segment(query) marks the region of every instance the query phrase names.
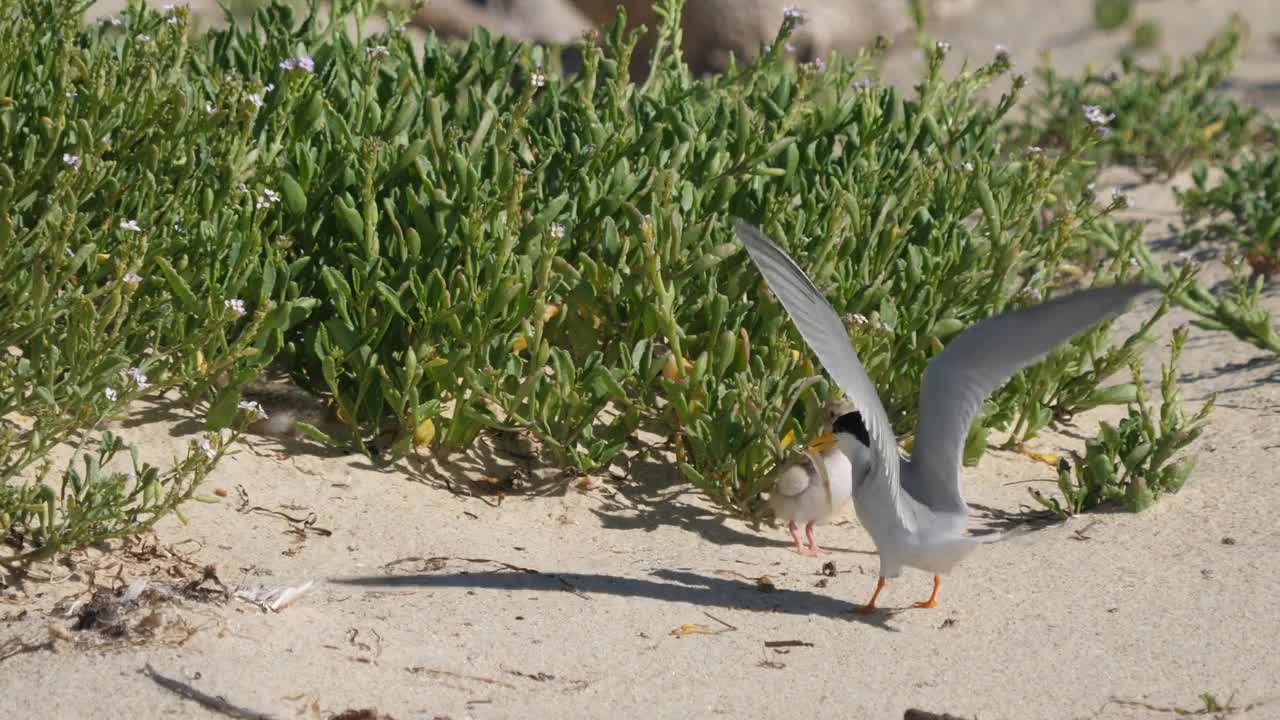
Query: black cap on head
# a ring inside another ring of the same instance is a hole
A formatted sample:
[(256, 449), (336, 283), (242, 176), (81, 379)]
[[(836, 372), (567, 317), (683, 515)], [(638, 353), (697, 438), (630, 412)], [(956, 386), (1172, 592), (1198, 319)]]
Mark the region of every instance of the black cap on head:
[(842, 433), (840, 432), (851, 434), (861, 443), (870, 449), (870, 438), (868, 429), (860, 412), (856, 411), (852, 411), (844, 414), (837, 418), (833, 426), (833, 432)]

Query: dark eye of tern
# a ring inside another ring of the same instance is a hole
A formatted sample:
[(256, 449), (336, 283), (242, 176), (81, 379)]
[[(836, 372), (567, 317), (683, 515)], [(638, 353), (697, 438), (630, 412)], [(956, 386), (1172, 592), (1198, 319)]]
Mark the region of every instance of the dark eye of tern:
[(853, 411), (840, 416), (835, 422), (832, 429), (836, 432), (842, 432), (852, 434), (860, 443), (869, 448), (870, 446), (870, 438), (868, 429), (859, 411)]

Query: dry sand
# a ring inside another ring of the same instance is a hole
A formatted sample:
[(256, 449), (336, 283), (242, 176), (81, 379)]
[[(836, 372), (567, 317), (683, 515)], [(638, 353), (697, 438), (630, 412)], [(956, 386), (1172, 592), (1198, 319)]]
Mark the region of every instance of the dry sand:
[[(877, 566), (873, 545), (853, 520), (818, 532), (834, 553), (819, 560), (793, 555), (783, 530), (756, 529), (716, 514), (667, 468), (641, 461), (629, 476), (605, 475), (586, 490), (546, 482), (502, 501), (453, 494), (444, 481), (522, 471), (521, 462), (465, 459), (431, 471), (375, 468), (356, 456), (332, 457), (264, 440), (219, 466), (205, 489), (228, 491), (219, 504), (190, 504), (186, 524), (168, 518), (152, 541), (187, 558), (89, 551), (73, 565), (44, 567), (50, 580), (28, 579), (0, 596), (0, 648), (33, 647), (0, 662), (0, 698), (15, 718), (218, 717), (143, 675), (144, 665), (229, 702), (277, 717), (324, 717), (353, 708), (374, 708), (395, 718), (618, 717), (798, 717), (900, 718), (908, 707), (978, 718), (1164, 717), (1167, 713), (1113, 700), (1196, 709), (1201, 691), (1242, 706), (1280, 697), (1276, 597), (1280, 595), (1280, 485), (1273, 476), (1280, 440), (1280, 368), (1269, 355), (1225, 334), (1193, 330), (1183, 366), (1184, 396), (1193, 403), (1219, 392), (1214, 421), (1196, 447), (1201, 462), (1188, 487), (1140, 515), (1096, 514), (982, 549), (943, 583), (938, 610), (910, 608), (929, 591), (928, 576), (910, 570), (881, 596), (887, 611), (868, 618), (849, 613), (873, 588)], [(222, 583), (318, 584), (278, 614), (242, 602), (185, 602), (150, 619), (163, 639), (189, 638), (181, 645), (157, 641), (111, 647), (96, 632), (66, 632), (73, 621), (53, 610), (56, 602), (82, 594), (92, 567), (100, 584), (120, 586), (147, 575), (154, 586), (197, 579), (208, 564)], [(1110, 59), (1117, 43), (1087, 32), (1087, 3), (985, 1), (983, 11), (940, 31), (961, 53), (983, 58), (1001, 41), (1026, 65), (1034, 49), (1050, 46), (1066, 68)], [(1139, 2), (1140, 11), (1163, 19), (1168, 50), (1179, 53), (1198, 47), (1233, 8), (1244, 8), (1255, 32), (1238, 87), (1271, 106), (1280, 56), (1270, 38), (1280, 25), (1268, 2), (1165, 2)], [(1051, 480), (1053, 471), (1020, 455), (996, 451), (966, 473), (966, 492), (981, 525), (1027, 508), (1026, 480)], [(151, 459), (181, 448), (194, 425), (179, 409), (158, 407), (140, 412), (125, 429)], [(1156, 241), (1175, 216), (1167, 186), (1134, 191)], [(313, 529), (300, 538), (284, 517), (240, 510), (239, 486), (249, 504), (303, 518), (315, 512)], [(1053, 434), (1032, 444), (1045, 451), (1080, 447), (1078, 438)], [(1279, 699), (1242, 715), (1280, 718)], [(1099, 415), (1079, 418), (1075, 433), (1093, 434)], [(343, 577), (371, 577), (378, 585), (331, 583)], [(1161, 326), (1164, 334), (1189, 316), (1177, 311)], [(1148, 377), (1154, 377), (1164, 350), (1148, 355)], [(915, 60), (903, 49), (900, 58), (904, 79)], [(826, 559), (839, 570), (833, 578), (820, 575)], [(688, 623), (709, 633), (672, 634)], [(759, 577), (768, 575), (776, 590), (763, 592)], [(1132, 328), (1142, 308), (1120, 322)]]

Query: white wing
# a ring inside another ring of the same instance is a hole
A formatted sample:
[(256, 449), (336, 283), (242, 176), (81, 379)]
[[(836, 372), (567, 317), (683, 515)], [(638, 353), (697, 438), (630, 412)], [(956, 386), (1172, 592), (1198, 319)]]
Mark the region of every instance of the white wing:
[(1140, 283), (1081, 291), (981, 321), (960, 334), (928, 364), (922, 383), (915, 442), (909, 467), (901, 483), (911, 496), (936, 512), (967, 513), (960, 486), (963, 446), (976, 412), (988, 396), (1021, 369), (1037, 361), (1062, 344), (1110, 316), (1121, 313), (1134, 298), (1152, 288)]
[(792, 498), (800, 495), (810, 488), (815, 478), (801, 463), (793, 463), (774, 471), (773, 478), (772, 493), (778, 496), (786, 498)]
[(875, 388), (859, 360), (844, 326), (832, 307), (793, 260), (756, 228), (741, 221), (735, 221), (735, 230), (768, 283), (809, 346), (829, 375), (863, 416), (875, 457), (871, 477), (884, 480), (896, 489), (898, 484), (899, 462), (896, 440), (886, 412)]

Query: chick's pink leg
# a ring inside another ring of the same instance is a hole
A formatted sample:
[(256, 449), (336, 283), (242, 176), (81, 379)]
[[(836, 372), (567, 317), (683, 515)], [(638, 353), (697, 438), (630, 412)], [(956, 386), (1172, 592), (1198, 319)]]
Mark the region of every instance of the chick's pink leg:
[(808, 554), (816, 556), (825, 552), (818, 546), (814, 537), (814, 523), (812, 522), (807, 523), (805, 528), (806, 532), (806, 537), (808, 541)]
[(793, 521), (788, 524), (789, 532), (794, 542), (794, 551), (798, 553), (803, 553), (803, 548), (802, 543), (798, 534), (796, 525), (794, 521)]
[(795, 522), (791, 521), (788, 526), (790, 534), (794, 542), (794, 546), (793, 550), (798, 554), (805, 555), (813, 555), (812, 551), (805, 548), (800, 539)]

